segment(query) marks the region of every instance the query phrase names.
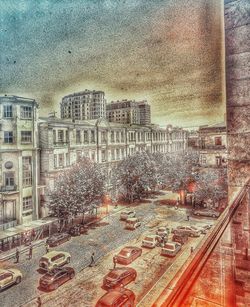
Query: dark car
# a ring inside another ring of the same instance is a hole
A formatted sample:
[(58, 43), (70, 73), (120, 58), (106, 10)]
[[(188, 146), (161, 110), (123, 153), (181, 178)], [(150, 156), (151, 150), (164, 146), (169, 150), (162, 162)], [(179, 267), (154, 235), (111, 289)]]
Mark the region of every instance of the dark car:
[(184, 244), (188, 241), (188, 235), (183, 234), (179, 234), (177, 233), (173, 235), (172, 240), (173, 242), (177, 242), (183, 245)]
[(140, 257), (142, 253), (142, 249), (138, 247), (129, 246), (125, 247), (118, 253), (119, 254), (113, 257), (115, 258), (117, 263), (125, 265), (132, 263), (136, 258)]
[(113, 290), (108, 292), (101, 297), (98, 301), (95, 306), (98, 307), (125, 307), (123, 306), (130, 307), (134, 307), (136, 306), (135, 301), (135, 295), (131, 290), (123, 288), (122, 287), (119, 291), (117, 290)]
[(122, 267), (121, 268), (117, 268), (112, 270), (104, 277), (103, 282), (103, 288), (106, 289), (111, 289), (119, 287), (123, 287), (125, 285), (129, 284), (130, 282), (135, 280), (137, 276), (136, 270), (132, 268)]
[(59, 245), (70, 240), (71, 238), (71, 236), (67, 233), (57, 233), (59, 234), (55, 234), (50, 237), (46, 240), (46, 242), (49, 246), (50, 247), (54, 247)]
[(87, 234), (88, 232), (87, 226), (81, 224), (77, 224), (71, 227), (70, 228), (68, 232), (71, 236), (80, 236), (82, 234)]
[(40, 288), (46, 290), (54, 290), (67, 281), (75, 277), (75, 272), (73, 268), (69, 267), (65, 267), (63, 268), (57, 268), (47, 273), (40, 278), (39, 285)]

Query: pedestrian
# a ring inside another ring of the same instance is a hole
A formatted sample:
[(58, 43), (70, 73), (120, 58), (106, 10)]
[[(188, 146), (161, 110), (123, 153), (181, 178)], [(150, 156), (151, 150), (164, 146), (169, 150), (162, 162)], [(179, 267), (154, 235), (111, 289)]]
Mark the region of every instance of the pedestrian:
[(189, 221), (189, 215), (187, 215), (187, 221)]
[(191, 246), (191, 254), (192, 254), (194, 250), (193, 246)]
[(117, 261), (117, 258), (115, 257), (113, 257), (113, 266), (114, 264), (113, 269), (117, 268), (116, 267)]
[(164, 248), (168, 240), (168, 236), (164, 236), (163, 239), (163, 246)]
[(16, 248), (16, 263), (19, 263), (19, 260), (20, 252), (18, 248)]
[(89, 266), (91, 267), (95, 265), (95, 261), (94, 256), (95, 258), (95, 253), (93, 252), (91, 256), (91, 262)]
[(47, 253), (49, 253), (50, 249), (48, 243), (45, 243), (46, 254)]
[(37, 298), (37, 306), (40, 307), (42, 306), (41, 298), (39, 295)]
[(31, 243), (30, 242), (29, 249), (29, 260), (32, 259), (33, 247)]

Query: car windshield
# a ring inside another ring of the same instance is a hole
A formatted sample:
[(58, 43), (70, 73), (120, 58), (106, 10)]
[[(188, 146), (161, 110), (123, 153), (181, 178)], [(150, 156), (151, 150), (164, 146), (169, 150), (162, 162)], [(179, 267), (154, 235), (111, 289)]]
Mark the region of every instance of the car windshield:
[(170, 244), (166, 244), (165, 247), (165, 248), (170, 250), (174, 250), (174, 246)]
[(154, 238), (150, 237), (146, 237), (145, 240), (148, 241), (152, 241), (150, 242), (154, 241)]
[(106, 276), (113, 279), (117, 279), (119, 277), (119, 273), (113, 272), (111, 272)]
[(197, 230), (197, 228), (193, 226), (189, 227), (194, 230)]

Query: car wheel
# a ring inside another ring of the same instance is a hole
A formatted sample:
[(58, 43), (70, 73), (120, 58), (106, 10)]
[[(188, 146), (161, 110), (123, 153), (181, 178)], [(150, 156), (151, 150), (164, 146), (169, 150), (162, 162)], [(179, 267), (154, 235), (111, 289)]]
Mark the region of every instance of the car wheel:
[(21, 277), (19, 277), (21, 276), (17, 277), (16, 282), (16, 284), (19, 284), (21, 281)]
[(195, 214), (198, 216), (201, 214), (197, 213)]
[(70, 262), (70, 257), (68, 257), (66, 261), (67, 264), (71, 263)]
[(216, 217), (213, 213), (212, 217), (215, 218)]
[(70, 279), (73, 279), (75, 275), (76, 274), (72, 272), (71, 274), (70, 272)]

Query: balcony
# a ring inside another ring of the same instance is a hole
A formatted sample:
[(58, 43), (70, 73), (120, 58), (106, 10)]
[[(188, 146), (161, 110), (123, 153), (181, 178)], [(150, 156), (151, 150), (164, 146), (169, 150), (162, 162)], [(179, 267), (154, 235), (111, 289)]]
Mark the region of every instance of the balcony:
[(226, 150), (226, 146), (224, 145), (204, 145), (206, 146), (202, 146), (201, 145), (200, 150)]
[(64, 141), (66, 142), (62, 141), (57, 141), (59, 142), (53, 142), (53, 145), (56, 147), (64, 147), (68, 146), (69, 142), (70, 141)]
[(0, 192), (8, 192), (17, 191), (17, 185), (13, 185), (9, 186), (0, 186)]

